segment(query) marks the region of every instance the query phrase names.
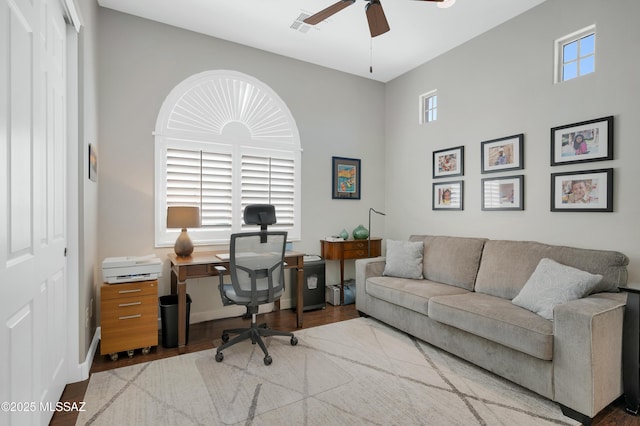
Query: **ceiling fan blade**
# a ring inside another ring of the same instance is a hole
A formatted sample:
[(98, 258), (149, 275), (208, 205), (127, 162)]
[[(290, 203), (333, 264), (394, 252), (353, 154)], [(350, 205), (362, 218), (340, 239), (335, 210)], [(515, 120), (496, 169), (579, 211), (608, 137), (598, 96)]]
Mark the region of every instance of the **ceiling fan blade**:
[(325, 20), (336, 13), (349, 6), (353, 4), (356, 0), (341, 0), (337, 2), (317, 13), (307, 18), (302, 22), (304, 22), (310, 25), (315, 25)]
[(371, 37), (375, 37), (387, 32), (390, 28), (385, 15), (381, 4), (379, 0), (371, 0), (366, 7), (366, 14), (370, 29)]

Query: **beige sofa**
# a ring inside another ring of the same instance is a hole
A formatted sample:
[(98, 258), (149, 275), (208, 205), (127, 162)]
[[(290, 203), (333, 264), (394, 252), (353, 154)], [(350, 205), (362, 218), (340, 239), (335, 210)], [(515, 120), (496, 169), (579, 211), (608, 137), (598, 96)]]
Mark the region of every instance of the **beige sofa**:
[[(356, 307), (361, 313), (378, 319), (559, 403), (565, 415), (587, 424), (601, 410), (622, 394), (621, 360), (623, 315), (626, 301), (625, 293), (617, 293), (617, 287), (626, 283), (628, 258), (623, 253), (556, 246), (533, 242), (438, 236), (412, 236), (409, 241), (419, 245), (422, 256), (418, 259), (409, 258), (409, 264), (418, 262), (422, 277), (405, 278), (383, 273), (389, 266), (385, 257), (357, 260), (356, 265)], [(556, 305), (552, 312), (552, 321), (511, 302), (527, 284), (540, 276), (539, 271), (542, 259), (551, 259), (559, 264), (602, 276), (586, 297)], [(391, 241), (387, 241), (387, 256), (390, 256)], [(394, 264), (399, 254), (394, 251)]]

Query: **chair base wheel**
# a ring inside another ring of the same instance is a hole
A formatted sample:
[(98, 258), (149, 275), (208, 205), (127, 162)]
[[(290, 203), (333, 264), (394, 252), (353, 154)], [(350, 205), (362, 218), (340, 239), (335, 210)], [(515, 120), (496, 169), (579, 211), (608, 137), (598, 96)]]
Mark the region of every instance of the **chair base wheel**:
[(217, 352), (215, 356), (215, 360), (218, 362), (222, 362), (224, 358), (224, 356), (222, 352)]
[(267, 365), (271, 365), (272, 363), (272, 357), (268, 355), (264, 357), (264, 364)]
[(292, 338), (291, 336), (290, 343), (292, 346), (296, 346), (298, 344), (298, 340), (294, 335)]

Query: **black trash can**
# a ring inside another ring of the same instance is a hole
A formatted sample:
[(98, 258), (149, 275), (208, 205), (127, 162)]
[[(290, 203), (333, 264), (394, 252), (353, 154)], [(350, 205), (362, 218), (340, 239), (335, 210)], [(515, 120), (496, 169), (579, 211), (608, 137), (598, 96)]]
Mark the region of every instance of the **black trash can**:
[[(162, 340), (163, 347), (168, 348), (178, 347), (178, 294), (172, 294), (159, 297), (159, 300), (161, 316)], [(189, 335), (189, 327), (191, 299), (189, 293), (186, 296), (186, 333), (185, 344), (188, 343)]]

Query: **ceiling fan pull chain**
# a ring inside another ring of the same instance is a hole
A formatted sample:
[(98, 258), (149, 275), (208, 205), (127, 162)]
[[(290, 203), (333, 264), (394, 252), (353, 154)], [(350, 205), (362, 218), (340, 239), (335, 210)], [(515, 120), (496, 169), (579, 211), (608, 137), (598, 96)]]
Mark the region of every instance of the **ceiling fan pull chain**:
[(373, 42), (373, 38), (370, 38), (370, 70), (369, 70), (371, 75), (373, 71), (372, 66), (372, 51), (373, 47), (372, 46)]

